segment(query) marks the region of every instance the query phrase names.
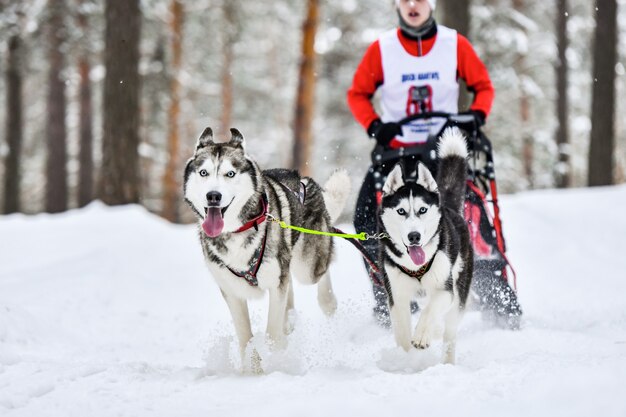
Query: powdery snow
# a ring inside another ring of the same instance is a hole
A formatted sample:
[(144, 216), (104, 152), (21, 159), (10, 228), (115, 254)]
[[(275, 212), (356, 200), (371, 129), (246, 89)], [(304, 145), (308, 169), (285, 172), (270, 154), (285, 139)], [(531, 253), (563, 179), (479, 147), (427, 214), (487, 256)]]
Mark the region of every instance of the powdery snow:
[(254, 343), (264, 359), (265, 376), (241, 375), (233, 327), (226, 307), (203, 262), (195, 226), (174, 226), (136, 206), (108, 208), (99, 203), (60, 215), (0, 216), (0, 415), (32, 416), (348, 416), (416, 415), (421, 416), (626, 416), (626, 259), (624, 255), (626, 230), (626, 187), (526, 193), (502, 198), (502, 211), (510, 258), (517, 270), (519, 294), (525, 316), (522, 331), (508, 331), (492, 328), (475, 310), (467, 313), (459, 332), (456, 366), (439, 364), (441, 345), (437, 343), (427, 351), (406, 353), (395, 348), (391, 332), (378, 327), (371, 316), (372, 298), (359, 254), (347, 242), (337, 241), (338, 255), (331, 272), (340, 307), (333, 318), (327, 319), (317, 306), (315, 289), (296, 284), (296, 327), (284, 352), (270, 353), (263, 342), (268, 300), (252, 302)]

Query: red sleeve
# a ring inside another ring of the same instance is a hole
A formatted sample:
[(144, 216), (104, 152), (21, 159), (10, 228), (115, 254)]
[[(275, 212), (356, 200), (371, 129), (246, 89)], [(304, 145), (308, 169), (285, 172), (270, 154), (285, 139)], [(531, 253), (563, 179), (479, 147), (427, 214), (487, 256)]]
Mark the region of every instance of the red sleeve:
[(457, 61), (459, 77), (465, 81), (469, 90), (475, 93), (474, 99), (470, 109), (482, 111), (487, 117), (490, 113), (495, 94), (495, 91), (484, 63), (480, 60), (468, 39), (458, 33)]
[(379, 42), (377, 41), (372, 44), (368, 48), (354, 75), (352, 84), (347, 93), (347, 103), (355, 119), (367, 130), (371, 122), (379, 118), (371, 101), (371, 99), (378, 87), (382, 84), (384, 80)]

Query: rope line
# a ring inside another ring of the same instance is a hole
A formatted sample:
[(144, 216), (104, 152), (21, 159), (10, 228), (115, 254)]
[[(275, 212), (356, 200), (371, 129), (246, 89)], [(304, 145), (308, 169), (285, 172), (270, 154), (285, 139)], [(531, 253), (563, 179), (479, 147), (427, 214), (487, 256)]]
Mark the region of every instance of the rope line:
[(328, 232), (305, 228), (297, 226), (289, 225), (285, 222), (275, 217), (270, 214), (266, 215), (271, 221), (279, 224), (281, 228), (287, 228), (298, 231), (304, 233), (315, 235), (321, 235), (326, 236), (339, 237), (347, 239), (357, 239), (363, 241), (374, 239), (383, 239), (388, 238), (388, 235), (384, 233), (374, 234), (376, 235), (370, 235), (365, 232), (362, 232), (354, 234), (343, 233), (337, 229), (334, 229), (342, 233), (334, 232)]

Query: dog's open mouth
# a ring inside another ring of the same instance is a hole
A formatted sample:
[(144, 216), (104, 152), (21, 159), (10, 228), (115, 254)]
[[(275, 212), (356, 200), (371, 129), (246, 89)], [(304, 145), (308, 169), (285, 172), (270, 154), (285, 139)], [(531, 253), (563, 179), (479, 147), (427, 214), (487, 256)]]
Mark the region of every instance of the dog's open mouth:
[(213, 206), (205, 207), (205, 218), (202, 227), (207, 236), (211, 237), (215, 237), (221, 234), (224, 226), (224, 219), (223, 221), (224, 214), (229, 207), (232, 202), (223, 207)]
[(407, 246), (407, 252), (413, 262), (418, 266), (420, 266), (424, 264), (426, 259), (424, 250), (421, 246), (413, 245), (409, 246)]

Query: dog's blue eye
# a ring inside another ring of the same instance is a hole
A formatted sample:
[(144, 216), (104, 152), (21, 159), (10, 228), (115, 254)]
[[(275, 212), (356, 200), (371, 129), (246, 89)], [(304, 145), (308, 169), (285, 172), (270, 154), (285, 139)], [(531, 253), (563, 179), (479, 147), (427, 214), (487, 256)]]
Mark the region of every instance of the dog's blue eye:
[(400, 215), (406, 215), (406, 211), (402, 208), (401, 208), (397, 210), (397, 213)]
[(203, 169), (199, 171), (199, 175), (203, 177), (204, 177), (208, 176), (208, 172), (204, 169)]
[(425, 207), (421, 207), (418, 212), (420, 213), (418, 214), (424, 214), (429, 210)]
[(230, 171), (226, 173), (226, 175), (228, 178), (232, 178), (237, 174), (234, 171)]

